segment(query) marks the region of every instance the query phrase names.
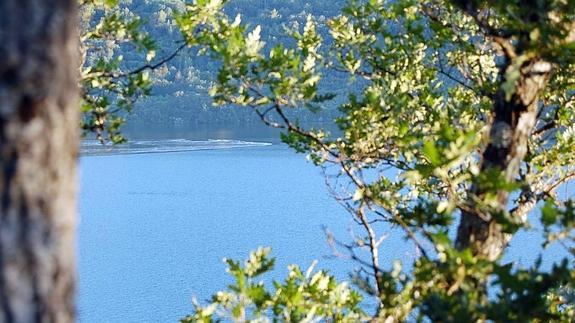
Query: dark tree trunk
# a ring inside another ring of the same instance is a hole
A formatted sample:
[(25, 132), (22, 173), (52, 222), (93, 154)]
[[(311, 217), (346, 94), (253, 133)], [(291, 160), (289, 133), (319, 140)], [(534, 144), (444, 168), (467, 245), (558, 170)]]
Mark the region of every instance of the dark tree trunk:
[[(510, 182), (515, 181), (518, 175), (520, 166), (528, 151), (528, 140), (535, 125), (537, 117), (539, 95), (546, 85), (551, 68), (549, 63), (537, 60), (524, 63), (520, 70), (521, 74), (516, 85), (516, 91), (508, 101), (505, 97), (505, 93), (502, 88), (494, 103), (494, 111), (489, 138), (489, 143), (482, 155), (481, 171), (496, 169), (501, 171), (506, 181)], [(482, 212), (478, 207), (463, 212), (458, 229), (457, 246), (461, 249), (470, 247), (475, 254), (490, 260), (495, 260), (500, 256), (508, 243), (511, 235), (505, 233), (502, 226), (495, 218), (493, 213), (505, 211), (510, 197), (507, 191), (502, 190), (497, 192), (498, 202), (498, 208), (489, 212)], [(480, 197), (486, 192), (477, 185), (472, 193)], [(523, 222), (526, 219), (515, 219)]]
[(78, 49), (76, 23), (76, 0), (0, 0), (0, 264), (0, 322), (73, 322), (75, 313), (74, 299), (75, 281), (75, 181), (78, 135), (77, 76)]

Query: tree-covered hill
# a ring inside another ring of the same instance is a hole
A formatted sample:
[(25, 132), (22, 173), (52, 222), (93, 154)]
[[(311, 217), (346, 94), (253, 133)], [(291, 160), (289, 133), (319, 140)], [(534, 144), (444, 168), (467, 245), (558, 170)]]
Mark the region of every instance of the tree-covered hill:
[[(198, 56), (191, 50), (185, 49), (166, 64), (151, 71), (152, 88), (151, 95), (138, 100), (131, 114), (128, 118), (130, 124), (145, 124), (150, 123), (166, 125), (223, 124), (247, 124), (259, 121), (258, 117), (249, 111), (227, 107), (214, 107), (208, 93), (218, 68), (217, 63), (206, 56)], [(268, 46), (290, 42), (291, 38), (287, 36), (285, 28), (302, 28), (308, 16), (312, 15), (321, 27), (319, 32), (326, 38), (330, 37), (325, 26), (326, 19), (338, 14), (345, 2), (344, 0), (331, 1), (275, 0), (237, 0), (231, 2), (226, 11), (231, 17), (240, 14), (242, 22), (253, 28), (259, 25), (262, 27), (262, 37)], [(185, 0), (121, 0), (119, 6), (113, 9), (121, 15), (131, 17), (140, 17), (143, 22), (141, 27), (156, 43), (156, 58), (161, 59), (170, 55), (182, 44), (183, 38), (176, 24), (177, 13), (185, 10)], [(337, 103), (346, 99), (341, 98), (314, 112), (304, 108), (290, 112), (292, 117), (304, 122), (320, 122), (333, 119), (338, 113)], [(142, 55), (134, 50), (133, 46), (110, 42), (105, 45), (104, 55), (122, 57), (122, 64), (134, 68), (142, 64)], [(336, 92), (338, 86), (349, 86), (348, 80), (343, 76), (335, 72), (328, 78), (334, 81), (324, 90)], [(99, 48), (87, 58), (94, 60), (103, 53), (103, 49)], [(92, 19), (95, 23), (100, 17), (96, 15)]]

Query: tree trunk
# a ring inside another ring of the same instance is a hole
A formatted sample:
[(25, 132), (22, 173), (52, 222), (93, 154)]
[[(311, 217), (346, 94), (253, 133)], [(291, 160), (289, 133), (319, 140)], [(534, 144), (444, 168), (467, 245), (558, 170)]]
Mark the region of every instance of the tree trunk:
[[(546, 85), (551, 68), (550, 63), (540, 60), (535, 60), (524, 63), (520, 68), (520, 75), (516, 85), (515, 92), (508, 101), (505, 97), (505, 92), (502, 88), (494, 104), (494, 113), (489, 138), (489, 143), (482, 155), (481, 170), (497, 169), (503, 173), (503, 178), (509, 182), (514, 182), (518, 175), (520, 166), (528, 151), (528, 140), (535, 125), (537, 117), (539, 95)], [(490, 260), (495, 260), (500, 256), (510, 240), (511, 235), (505, 233), (502, 226), (495, 218), (493, 213), (505, 211), (509, 200), (509, 192), (500, 189), (497, 193), (498, 207), (487, 214), (476, 208), (462, 212), (456, 243), (459, 249), (470, 247), (474, 254)], [(485, 191), (476, 186), (472, 194), (481, 198)], [(525, 218), (515, 219), (524, 222)], [(511, 64), (506, 68), (513, 68)]]
[(0, 322), (73, 322), (75, 314), (74, 298), (75, 282), (75, 181), (78, 138), (77, 69), (78, 58), (76, 0), (0, 0), (0, 124)]

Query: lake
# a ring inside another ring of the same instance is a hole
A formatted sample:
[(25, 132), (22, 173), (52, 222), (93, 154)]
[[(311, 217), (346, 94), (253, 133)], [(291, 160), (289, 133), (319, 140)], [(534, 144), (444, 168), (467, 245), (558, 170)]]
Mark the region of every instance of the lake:
[[(156, 154), (124, 154), (81, 157), (81, 184), (79, 238), (79, 317), (81, 322), (174, 322), (192, 311), (191, 299), (195, 295), (200, 300), (208, 299), (213, 292), (225, 288), (231, 281), (225, 270), (224, 257), (244, 259), (250, 251), (260, 246), (273, 246), (273, 256), (278, 256), (275, 279), (286, 275), (288, 264), (297, 263), (306, 268), (317, 258), (319, 268), (328, 268), (340, 278), (345, 278), (354, 265), (340, 259), (326, 259), (331, 253), (321, 226), (326, 225), (343, 239), (348, 237), (347, 230), (353, 226), (348, 214), (328, 195), (320, 170), (307, 162), (304, 155), (297, 154), (278, 142), (276, 132), (241, 137), (232, 130), (224, 133), (194, 134), (189, 133), (173, 135), (198, 140), (206, 137), (217, 138), (215, 149)], [(404, 257), (407, 250), (389, 249), (386, 258)], [(150, 140), (132, 140), (132, 146), (151, 145)], [(232, 147), (221, 147), (223, 141), (235, 136)], [(156, 147), (174, 143), (174, 139), (155, 142)], [(202, 140), (200, 146), (206, 146), (206, 141)]]
[[(339, 278), (345, 278), (354, 265), (346, 260), (325, 258), (331, 254), (321, 227), (326, 224), (341, 240), (348, 241), (350, 228), (358, 231), (346, 212), (328, 195), (320, 170), (307, 162), (304, 155), (297, 154), (278, 142), (276, 132), (258, 132), (243, 136), (240, 130), (156, 135), (161, 140), (151, 141), (144, 136), (132, 135), (132, 146), (139, 149), (138, 154), (122, 154), (83, 156), (80, 161), (81, 182), (79, 236), (79, 322), (175, 322), (192, 311), (192, 296), (205, 301), (214, 292), (225, 288), (232, 280), (225, 272), (224, 257), (244, 259), (250, 251), (260, 246), (273, 246), (273, 256), (278, 256), (274, 278), (279, 278), (287, 274), (287, 264), (296, 263), (307, 269), (314, 259), (319, 259), (318, 268), (327, 268)], [(402, 233), (392, 230), (381, 251), (383, 264), (391, 264), (392, 259), (413, 259), (414, 249), (402, 239)], [(512, 255), (527, 265), (534, 257), (531, 247), (540, 240), (524, 233), (512, 242)], [(177, 152), (149, 154), (142, 150), (178, 146)]]

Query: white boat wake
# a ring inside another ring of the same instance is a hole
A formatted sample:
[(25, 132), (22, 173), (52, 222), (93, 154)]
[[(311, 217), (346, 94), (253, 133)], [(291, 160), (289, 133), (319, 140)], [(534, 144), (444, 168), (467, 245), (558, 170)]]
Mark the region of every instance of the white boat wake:
[(204, 150), (217, 150), (243, 148), (269, 146), (273, 144), (266, 142), (256, 142), (237, 140), (230, 140), (214, 139), (206, 140), (171, 139), (167, 140), (131, 140), (127, 143), (118, 145), (103, 144), (96, 140), (82, 140), (80, 148), (80, 154), (84, 156), (97, 155), (124, 154), (140, 154), (157, 153), (180, 152)]

